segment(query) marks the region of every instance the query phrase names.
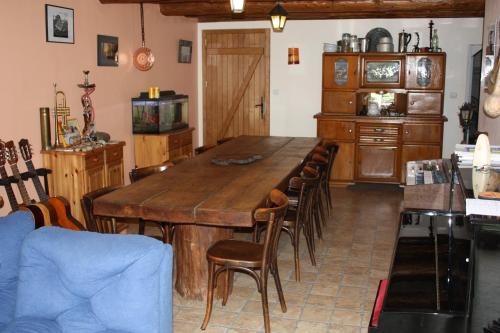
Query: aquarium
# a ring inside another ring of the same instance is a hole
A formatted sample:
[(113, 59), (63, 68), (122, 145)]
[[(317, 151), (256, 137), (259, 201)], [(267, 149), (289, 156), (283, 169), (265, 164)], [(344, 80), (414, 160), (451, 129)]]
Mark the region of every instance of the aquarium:
[(148, 93), (141, 93), (139, 97), (132, 99), (132, 110), (133, 134), (155, 134), (162, 133), (188, 127), (188, 95), (178, 95), (173, 91), (161, 91), (159, 98), (148, 98)]

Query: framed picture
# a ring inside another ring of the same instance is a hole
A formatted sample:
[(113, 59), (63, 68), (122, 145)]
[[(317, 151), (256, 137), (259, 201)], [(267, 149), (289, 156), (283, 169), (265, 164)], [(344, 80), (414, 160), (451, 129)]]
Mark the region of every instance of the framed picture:
[(178, 62), (179, 63), (191, 63), (192, 45), (192, 41), (183, 40), (179, 40)]
[(118, 66), (118, 37), (109, 36), (101, 35), (97, 35), (97, 62), (98, 66)]
[(45, 4), (46, 28), (46, 42), (67, 43), (74, 43), (74, 9)]
[(69, 145), (77, 145), (81, 143), (81, 135), (78, 123), (78, 120), (74, 118), (68, 118), (67, 120), (67, 124), (64, 129), (63, 127), (64, 135), (64, 141)]

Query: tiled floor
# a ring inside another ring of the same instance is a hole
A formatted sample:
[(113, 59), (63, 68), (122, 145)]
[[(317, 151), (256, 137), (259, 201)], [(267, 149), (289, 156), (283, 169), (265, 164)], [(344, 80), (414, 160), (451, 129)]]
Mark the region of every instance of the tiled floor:
[[(301, 244), (301, 283), (294, 282), (293, 253), (288, 237), (281, 237), (279, 253), (279, 267), (288, 311), (282, 314), (272, 277), (269, 282), (269, 293), (272, 333), (361, 332), (366, 332), (379, 280), (387, 276), (393, 249), (402, 197), (402, 192), (397, 186), (367, 185), (333, 189), (334, 203), (334, 213), (324, 233), (324, 239), (316, 243), (316, 254), (317, 266), (311, 266), (303, 238)], [(222, 307), (219, 301), (214, 301), (214, 310), (206, 332), (228, 333), (247, 332), (264, 332), (260, 294), (256, 291), (255, 282), (248, 276), (236, 272), (234, 288), (226, 306)], [(199, 329), (204, 316), (205, 302), (187, 301), (174, 294), (174, 333), (204, 332)]]

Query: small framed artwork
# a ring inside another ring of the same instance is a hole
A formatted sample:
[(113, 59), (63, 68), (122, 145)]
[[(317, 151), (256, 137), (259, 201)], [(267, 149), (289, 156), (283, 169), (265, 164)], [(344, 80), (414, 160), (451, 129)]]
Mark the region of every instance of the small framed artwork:
[(118, 66), (118, 37), (101, 35), (97, 35), (97, 62), (98, 66)]
[(81, 143), (81, 135), (77, 119), (73, 118), (68, 118), (67, 120), (67, 124), (63, 130), (64, 132), (64, 141), (69, 145), (77, 145)]
[(70, 8), (63, 7), (46, 4), (45, 6), (46, 32), (46, 42), (67, 43), (74, 44), (74, 10)]
[(179, 63), (191, 63), (192, 45), (192, 41), (183, 40), (179, 40), (178, 62)]

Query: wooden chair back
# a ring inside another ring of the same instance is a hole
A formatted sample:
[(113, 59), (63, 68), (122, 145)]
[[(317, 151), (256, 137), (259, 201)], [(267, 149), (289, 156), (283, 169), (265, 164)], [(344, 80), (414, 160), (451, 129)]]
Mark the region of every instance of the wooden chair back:
[(170, 167), (174, 166), (173, 162), (168, 161), (161, 164), (147, 167), (139, 168), (135, 168), (130, 171), (129, 174), (130, 179), (131, 183), (133, 183), (139, 180), (156, 173), (162, 172), (166, 170)]
[(203, 153), (207, 151), (216, 147), (215, 145), (205, 145), (195, 148), (194, 153), (195, 151), (195, 155), (198, 155)]
[(258, 208), (254, 213), (254, 218), (256, 222), (267, 222), (267, 230), (264, 244), (264, 248), (262, 262), (262, 269), (261, 273), (263, 276), (267, 276), (267, 272), (269, 268), (269, 264), (274, 262), (277, 257), (277, 253), (279, 238), (288, 206), (288, 198), (284, 193), (274, 188), (269, 195), (266, 205), (266, 208)]
[(109, 186), (84, 194), (81, 200), (81, 204), (87, 229), (90, 231), (104, 233), (118, 233), (116, 225), (115, 219), (94, 216), (93, 211), (93, 204), (96, 199), (104, 195), (114, 191), (120, 188), (122, 186)]

